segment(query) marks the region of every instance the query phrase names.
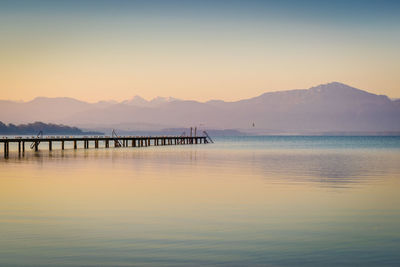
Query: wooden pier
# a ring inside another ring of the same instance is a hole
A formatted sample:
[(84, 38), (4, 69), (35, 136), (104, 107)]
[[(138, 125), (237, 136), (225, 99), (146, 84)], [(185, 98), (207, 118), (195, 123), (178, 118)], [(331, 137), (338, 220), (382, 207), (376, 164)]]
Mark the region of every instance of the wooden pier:
[(198, 144), (204, 144), (209, 143), (207, 136), (139, 136), (118, 136), (114, 137), (106, 136), (75, 137), (71, 136), (50, 136), (46, 137), (32, 137), (30, 138), (26, 137), (0, 138), (0, 144), (2, 143), (4, 147), (4, 156), (6, 159), (9, 155), (9, 151), (10, 143), (15, 143), (18, 147), (18, 155), (24, 154), (27, 144), (29, 148), (35, 151), (39, 151), (39, 145), (42, 147), (47, 147), (50, 152), (53, 148), (53, 144), (57, 142), (61, 144), (61, 150), (65, 149), (65, 143), (69, 142), (73, 144), (73, 149), (77, 149), (81, 147), (79, 144), (83, 144), (83, 149), (89, 149), (90, 147), (99, 148), (99, 142), (102, 141), (105, 148), (116, 147), (139, 147), (156, 146), (175, 145)]

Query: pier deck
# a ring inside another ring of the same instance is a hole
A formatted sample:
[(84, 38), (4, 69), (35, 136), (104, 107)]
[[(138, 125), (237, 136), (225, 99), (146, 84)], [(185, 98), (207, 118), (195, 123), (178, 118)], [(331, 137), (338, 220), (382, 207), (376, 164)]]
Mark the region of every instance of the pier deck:
[(18, 146), (18, 151), (19, 155), (24, 153), (26, 149), (26, 145), (29, 144), (28, 149), (32, 149), (35, 151), (39, 151), (39, 145), (42, 149), (46, 143), (46, 147), (51, 151), (54, 143), (58, 141), (61, 145), (61, 149), (64, 150), (65, 144), (68, 142), (73, 143), (73, 149), (82, 148), (77, 145), (83, 143), (83, 148), (88, 150), (91, 142), (93, 148), (99, 148), (100, 141), (102, 141), (105, 148), (114, 147), (137, 147), (156, 146), (173, 145), (196, 144), (204, 144), (208, 143), (207, 136), (119, 136), (115, 137), (107, 136), (81, 136), (77, 137), (73, 136), (49, 136), (47, 137), (14, 137), (10, 138), (6, 137), (0, 138), (0, 144), (3, 144), (4, 150), (4, 157), (8, 158), (10, 149), (10, 143), (16, 143)]

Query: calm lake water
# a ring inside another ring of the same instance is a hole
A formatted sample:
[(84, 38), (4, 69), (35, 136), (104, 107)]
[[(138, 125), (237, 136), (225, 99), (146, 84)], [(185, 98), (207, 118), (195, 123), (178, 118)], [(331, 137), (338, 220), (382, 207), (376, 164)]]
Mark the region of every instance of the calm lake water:
[(30, 151), (20, 158), (16, 152), (11, 152), (9, 159), (0, 158), (0, 266), (195, 266), (199, 265), (242, 266), (345, 266), (400, 266), (400, 137), (216, 137), (216, 144), (135, 148), (60, 150), (47, 151), (45, 144), (38, 154)]

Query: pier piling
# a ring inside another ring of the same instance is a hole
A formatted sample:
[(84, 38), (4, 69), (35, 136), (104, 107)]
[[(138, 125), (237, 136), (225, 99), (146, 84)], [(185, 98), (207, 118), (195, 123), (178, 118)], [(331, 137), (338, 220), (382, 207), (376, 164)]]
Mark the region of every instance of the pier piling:
[(98, 149), (100, 141), (104, 142), (106, 148), (110, 148), (110, 141), (114, 143), (114, 147), (128, 147), (130, 141), (132, 147), (141, 147), (158, 146), (175, 145), (208, 143), (207, 136), (196, 137), (197, 131), (196, 127), (194, 136), (135, 136), (137, 137), (129, 136), (115, 136), (111, 137), (107, 136), (83, 137), (70, 137), (62, 136), (64, 137), (57, 136), (53, 137), (49, 136), (45, 138), (41, 137), (29, 138), (23, 138), (19, 137), (11, 138), (6, 138), (0, 139), (0, 143), (3, 143), (4, 147), (4, 156), (5, 158), (9, 157), (9, 150), (10, 143), (17, 143), (17, 148), (19, 156), (23, 152), (25, 152), (25, 142), (32, 143), (31, 148), (35, 151), (39, 151), (39, 144), (42, 142), (48, 142), (48, 148), (51, 152), (53, 147), (53, 142), (61, 142), (61, 150), (65, 150), (65, 142), (73, 142), (73, 148), (74, 150), (78, 149), (78, 142), (83, 142), (83, 148), (88, 150), (90, 146), (90, 142), (94, 141), (94, 148)]

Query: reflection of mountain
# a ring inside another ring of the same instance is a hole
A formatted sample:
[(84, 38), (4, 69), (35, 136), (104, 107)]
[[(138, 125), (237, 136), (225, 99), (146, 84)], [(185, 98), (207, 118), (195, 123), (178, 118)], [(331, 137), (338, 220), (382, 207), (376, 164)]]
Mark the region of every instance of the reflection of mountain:
[(388, 173), (396, 173), (399, 169), (397, 161), (399, 157), (389, 154), (383, 154), (379, 157), (379, 153), (366, 155), (363, 151), (347, 152), (343, 151), (337, 152), (310, 153), (307, 151), (296, 153), (291, 152), (289, 153), (275, 153), (260, 155), (251, 163), (254, 169), (261, 171), (263, 177), (269, 178), (276, 177), (283, 179), (285, 183), (290, 182), (295, 184), (308, 183), (316, 183), (320, 186), (325, 187), (351, 187), (356, 184), (370, 182), (379, 178), (384, 178), (385, 174), (382, 170), (384, 170)]
[(385, 96), (372, 94), (343, 84), (334, 82), (307, 89), (273, 92), (264, 94), (254, 98), (233, 102), (227, 102), (216, 100), (203, 103), (192, 101), (185, 101), (172, 98), (163, 98), (159, 97), (149, 101), (137, 96), (132, 99), (120, 103), (102, 102), (92, 104), (68, 98), (38, 98), (32, 101), (24, 103), (19, 103), (7, 101), (0, 101), (0, 120), (13, 123), (37, 121), (64, 123), (85, 126), (89, 124), (105, 126), (113, 124), (126, 125), (152, 125), (152, 129), (157, 128), (161, 129), (171, 127), (177, 128), (203, 124), (208, 128), (223, 129), (239, 129), (243, 131), (258, 133), (282, 133), (329, 132), (372, 131), (376, 132), (387, 131), (400, 131), (400, 101), (392, 100)]

